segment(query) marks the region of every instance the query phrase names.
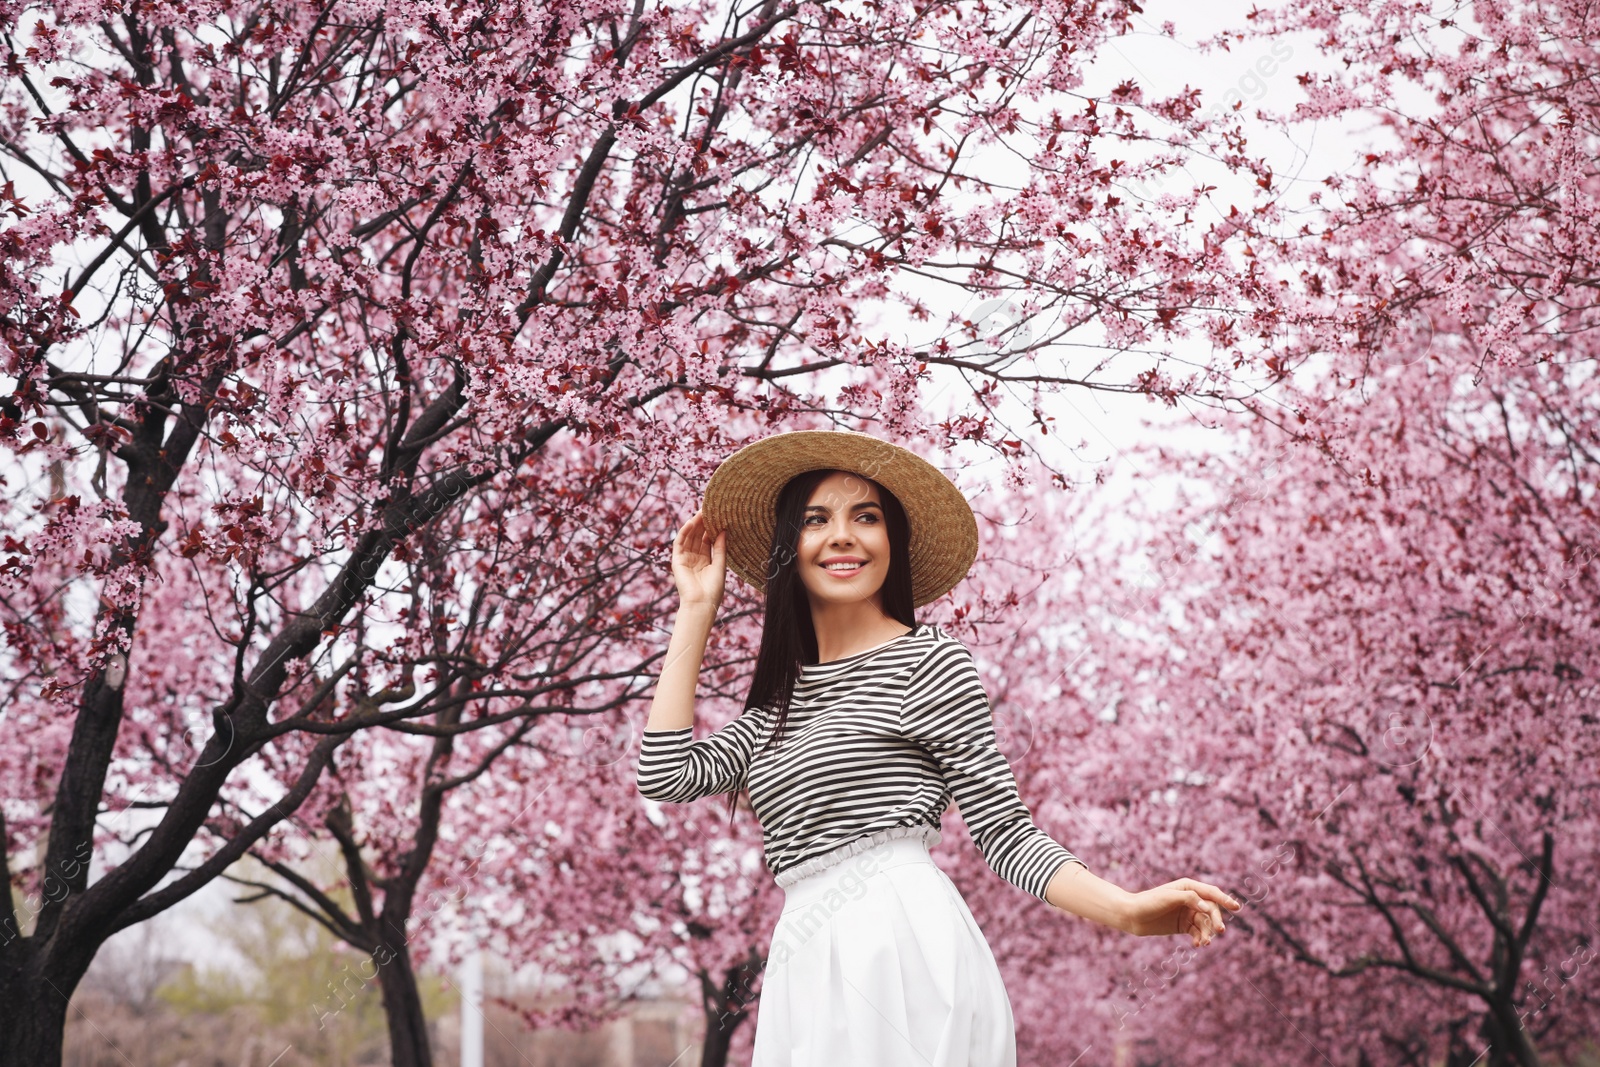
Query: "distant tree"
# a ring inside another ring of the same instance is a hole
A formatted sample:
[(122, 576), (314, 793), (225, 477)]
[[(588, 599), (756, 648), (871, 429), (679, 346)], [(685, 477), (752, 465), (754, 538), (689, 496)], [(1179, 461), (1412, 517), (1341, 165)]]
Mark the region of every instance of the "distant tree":
[(768, 944), (783, 899), (761, 855), (761, 833), (746, 805), (730, 825), (725, 808), (710, 800), (675, 811), (638, 798), (633, 760), (589, 770), (569, 787), (542, 794), (499, 838), (482, 877), (471, 924), (483, 940), (517, 961), (537, 968), (569, 996), (558, 1010), (527, 1015), (530, 1024), (587, 1027), (625, 1010), (631, 1001), (686, 987), (699, 999), (704, 1020), (701, 1065), (718, 1067), (747, 1058)]

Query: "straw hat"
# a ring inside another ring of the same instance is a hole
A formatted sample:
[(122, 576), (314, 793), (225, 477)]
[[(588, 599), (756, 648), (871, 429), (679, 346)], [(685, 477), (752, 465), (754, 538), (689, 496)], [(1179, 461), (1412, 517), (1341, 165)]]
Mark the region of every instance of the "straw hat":
[(965, 498), (945, 474), (914, 453), (868, 434), (845, 430), (800, 430), (773, 434), (742, 447), (718, 465), (707, 486), (702, 509), (711, 535), (727, 530), (727, 564), (745, 581), (764, 592), (779, 493), (788, 479), (811, 470), (836, 469), (866, 476), (888, 489), (902, 504), (908, 519), (914, 605), (919, 607), (942, 596), (965, 577), (978, 552), (978, 533), (974, 514)]

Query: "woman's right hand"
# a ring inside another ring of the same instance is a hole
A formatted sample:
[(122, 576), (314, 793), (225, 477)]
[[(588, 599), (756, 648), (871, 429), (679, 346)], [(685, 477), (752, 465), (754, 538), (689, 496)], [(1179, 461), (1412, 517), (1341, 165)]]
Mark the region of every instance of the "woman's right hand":
[(714, 610), (719, 606), (724, 595), (726, 576), (726, 531), (720, 532), (715, 539), (711, 538), (702, 511), (697, 513), (677, 531), (672, 550), (672, 571), (681, 602), (686, 606), (708, 607)]
[(1155, 888), (1132, 894), (1125, 918), (1125, 931), (1138, 936), (1188, 935), (1194, 948), (1203, 947), (1225, 931), (1224, 907), (1236, 912), (1243, 906), (1240, 902), (1217, 886), (1190, 878), (1181, 878)]

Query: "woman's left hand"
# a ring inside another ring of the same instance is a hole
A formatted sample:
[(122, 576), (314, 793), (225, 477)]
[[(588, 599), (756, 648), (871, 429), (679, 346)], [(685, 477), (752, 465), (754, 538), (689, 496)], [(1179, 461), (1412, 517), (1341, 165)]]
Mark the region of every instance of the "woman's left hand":
[(1184, 877), (1158, 887), (1133, 894), (1124, 929), (1137, 936), (1190, 935), (1195, 947), (1202, 947), (1225, 930), (1223, 907), (1237, 912), (1243, 905), (1217, 886)]

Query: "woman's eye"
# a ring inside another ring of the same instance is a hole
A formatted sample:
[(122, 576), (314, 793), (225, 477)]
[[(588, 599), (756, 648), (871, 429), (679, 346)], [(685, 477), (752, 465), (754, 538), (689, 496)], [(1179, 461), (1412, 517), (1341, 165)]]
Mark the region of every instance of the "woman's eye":
[[(814, 521), (822, 523), (829, 521), (829, 517), (817, 514), (813, 514), (804, 518), (804, 524), (809, 525)], [(859, 520), (866, 520), (870, 523), (875, 524), (881, 521), (878, 515), (870, 513), (863, 513), (855, 517)]]

